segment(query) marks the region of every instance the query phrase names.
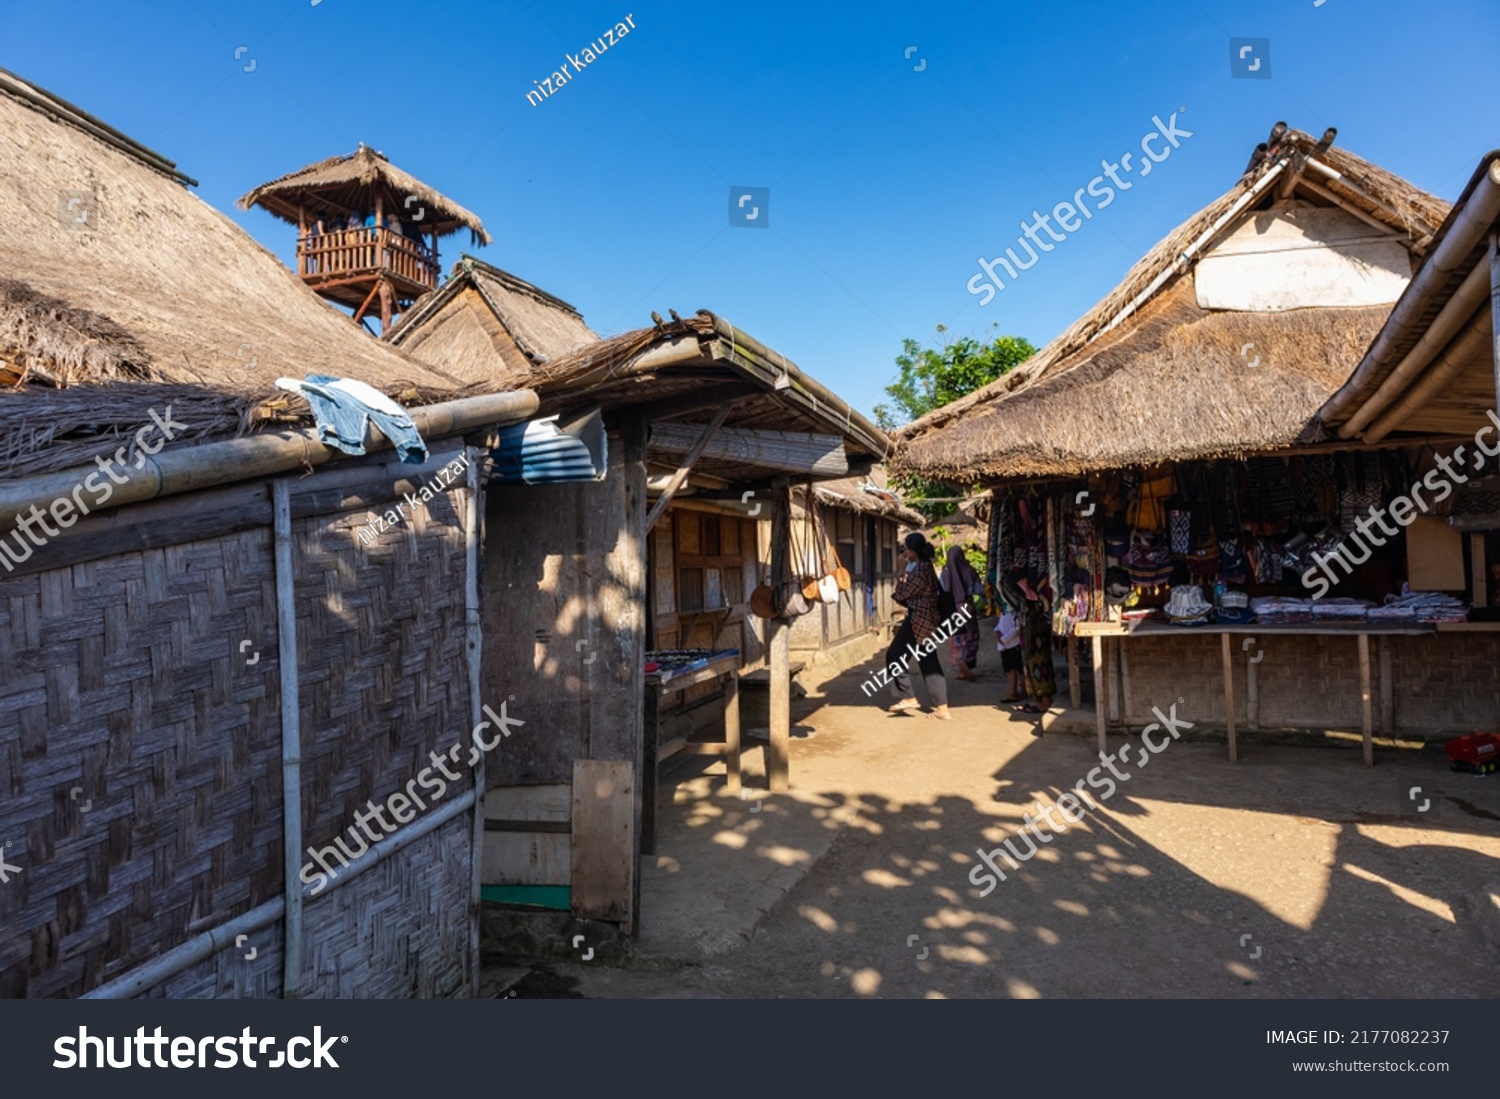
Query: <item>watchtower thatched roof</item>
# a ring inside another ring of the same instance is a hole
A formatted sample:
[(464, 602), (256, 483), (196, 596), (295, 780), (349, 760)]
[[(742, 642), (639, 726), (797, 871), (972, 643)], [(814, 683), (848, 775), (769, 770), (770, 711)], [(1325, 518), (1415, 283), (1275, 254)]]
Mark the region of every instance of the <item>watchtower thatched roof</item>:
[(478, 382), (497, 376), (498, 372), (522, 371), (556, 360), (598, 340), (575, 306), (497, 267), (464, 254), (440, 289), (421, 297), (384, 338), (421, 360), (433, 363), (467, 381)]
[[(1352, 153), (1332, 147), (1333, 130), (1321, 140), (1279, 124), (1235, 186), (1162, 239), (1106, 297), (1026, 363), (992, 383), (913, 422), (899, 431), (893, 469), (961, 484), (1017, 477), (1071, 476), (1094, 470), (1243, 454), (1326, 439), (1317, 419), (1318, 408), (1348, 375), (1390, 311), (1389, 303), (1299, 307), (1222, 308), (1200, 292), (1200, 265), (1216, 253), (1247, 255), (1257, 239), (1277, 228), (1341, 217), (1368, 237), (1348, 237), (1332, 246), (1357, 271), (1362, 248), (1401, 249), (1403, 283), (1447, 214), (1448, 204)], [(1331, 247), (1309, 232), (1303, 250)], [(1237, 233), (1250, 244), (1228, 248)], [(1246, 280), (1241, 292), (1255, 294), (1254, 280)], [(1391, 280), (1395, 272), (1369, 268)]]
[[(361, 144), (354, 153), (331, 157), (261, 185), (239, 199), (237, 204), (244, 210), (257, 205), (292, 225), (299, 225), (299, 207), (305, 205), (309, 218), (330, 217), (373, 208), (372, 195), (378, 186), (398, 201), (388, 202), (388, 212), (417, 223), (424, 233), (435, 232), (440, 238), (467, 227), (474, 242), (488, 245), (492, 240), (478, 216), (391, 163), (384, 154)], [(415, 199), (415, 210), (406, 200)]]

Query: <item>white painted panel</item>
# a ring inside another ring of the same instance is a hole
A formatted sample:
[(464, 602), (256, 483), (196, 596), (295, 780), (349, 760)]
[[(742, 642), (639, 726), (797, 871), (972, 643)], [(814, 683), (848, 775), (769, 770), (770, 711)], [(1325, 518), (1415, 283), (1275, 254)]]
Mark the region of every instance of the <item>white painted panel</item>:
[(1394, 239), (1382, 237), (1378, 229), (1340, 209), (1295, 202), (1281, 204), (1246, 221), (1205, 255), (1197, 268), (1195, 280), (1198, 304), (1205, 309), (1269, 312), (1308, 307), (1349, 307), (1395, 303), (1409, 280), (1411, 268), (1408, 251)]

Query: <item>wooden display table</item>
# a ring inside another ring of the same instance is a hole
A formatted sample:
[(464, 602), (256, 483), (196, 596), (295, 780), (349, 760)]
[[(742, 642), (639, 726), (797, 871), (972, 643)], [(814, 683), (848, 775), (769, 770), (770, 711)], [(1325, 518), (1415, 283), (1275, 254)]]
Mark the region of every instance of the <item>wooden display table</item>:
[[(726, 756), (727, 792), (738, 794), (741, 784), (741, 753), (739, 687), (739, 669), (742, 661), (738, 651), (711, 654), (705, 665), (680, 672), (661, 671), (645, 674), (644, 716), (645, 720), (644, 737), (645, 755), (642, 812), (642, 852), (653, 855), (656, 850), (657, 816), (661, 764), (678, 753)], [(681, 736), (664, 744), (660, 743), (659, 714), (662, 697), (699, 685), (724, 679), (724, 741), (700, 743)]]
[[(1229, 761), (1237, 762), (1237, 744), (1231, 635), (1297, 635), (1348, 636), (1357, 640), (1362, 710), (1362, 745), (1365, 765), (1373, 766), (1373, 696), (1369, 637), (1433, 635), (1440, 629), (1469, 625), (1356, 621), (1309, 623), (1176, 626), (1163, 620), (1146, 619), (1127, 622), (1077, 623), (1075, 635), (1091, 639), (1098, 743), (1100, 752), (1106, 751), (1106, 731), (1115, 696), (1114, 676), (1118, 667), (1122, 692), (1129, 704), (1129, 669), (1123, 648), (1126, 638), (1220, 634)], [(1389, 654), (1382, 645), (1379, 682), (1383, 729), (1388, 732), (1393, 728), (1393, 688)], [(1252, 702), (1258, 699), (1255, 661), (1247, 657), (1247, 684)], [(1110, 660), (1106, 644), (1113, 638), (1116, 660)]]

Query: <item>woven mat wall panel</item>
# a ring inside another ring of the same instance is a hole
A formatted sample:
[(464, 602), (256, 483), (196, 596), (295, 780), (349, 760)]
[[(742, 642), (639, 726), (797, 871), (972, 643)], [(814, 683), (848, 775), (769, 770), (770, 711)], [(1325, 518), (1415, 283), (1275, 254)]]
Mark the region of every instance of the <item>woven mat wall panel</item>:
[[(1265, 654), (1257, 665), (1260, 728), (1360, 730), (1362, 722), (1358, 644), (1355, 636), (1260, 634), (1248, 654), (1241, 648), (1244, 637), (1232, 634), (1237, 722), (1246, 721), (1246, 661), (1258, 650)], [(1484, 633), (1457, 633), (1432, 636), (1390, 636), (1396, 731), (1438, 733), (1500, 728), (1500, 688), (1496, 684), (1496, 669), (1500, 667), (1500, 636)], [(1145, 636), (1126, 641), (1132, 682), (1129, 724), (1142, 725), (1153, 721), (1151, 705), (1182, 696), (1178, 715), (1219, 725), (1224, 723), (1222, 662), (1219, 635)], [(1379, 636), (1369, 638), (1374, 722), (1379, 725)]]
[(363, 513), (318, 517), (293, 523), (294, 565), (301, 692), (301, 729), (304, 765), (304, 846), (324, 847), (340, 836), (357, 851), (347, 831), (372, 799), (378, 805), (432, 767), (429, 755), (462, 744), (458, 757), (446, 764), (458, 777), (442, 796), (447, 800), (472, 787), (473, 775), (468, 763), (471, 734), (465, 628), (465, 538), (460, 510), (463, 492), (441, 495), (402, 524), (384, 531), (373, 545), (361, 545), (356, 531), (366, 521)]
[(1396, 728), (1460, 733), (1500, 728), (1500, 641), (1500, 635), (1476, 632), (1439, 634), (1435, 637), (1393, 637), (1392, 665), (1395, 694)]
[(468, 995), (471, 958), (471, 904), (473, 819), (464, 813), (364, 873), (304, 903), (305, 997), (347, 998), (462, 997)]
[[(280, 751), (273, 558), (269, 532), (261, 530), (135, 553), (0, 582), (0, 838), (7, 861), (23, 867), (0, 891), (0, 997), (76, 996), (276, 895), (282, 880)], [(259, 656), (254, 665), (238, 646), (245, 639)]]
[(250, 934), (243, 946), (235, 947), (232, 942), (222, 950), (144, 992), (139, 999), (226, 999), (281, 998), (282, 992), (283, 945), (285, 933), (283, 921), (278, 921)]

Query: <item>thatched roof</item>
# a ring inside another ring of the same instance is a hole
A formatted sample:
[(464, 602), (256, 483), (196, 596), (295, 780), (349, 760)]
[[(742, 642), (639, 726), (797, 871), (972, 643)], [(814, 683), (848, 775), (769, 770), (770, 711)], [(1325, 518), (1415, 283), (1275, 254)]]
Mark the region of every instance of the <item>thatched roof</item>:
[(1354, 373), (1322, 409), (1320, 418), (1342, 437), (1377, 442), (1394, 432), (1469, 435), (1486, 423), (1486, 410), (1497, 406), (1488, 240), (1500, 227), (1500, 149), (1484, 155), (1445, 222), (1434, 235), (1428, 254)]
[(1163, 238), (1107, 296), (1029, 361), (984, 388), (930, 413), (899, 431), (893, 468), (956, 483), (1079, 473), (1111, 467), (1242, 454), (1322, 438), (1316, 410), (1343, 381), (1389, 311), (1389, 305), (1305, 308), (1282, 311), (1220, 310), (1201, 307), (1195, 290), (1199, 259), (1249, 221), (1259, 228), (1273, 219), (1333, 205), (1329, 195), (1352, 217), (1377, 226), (1414, 256), (1420, 256), (1447, 212), (1447, 204), (1349, 152), (1322, 146), (1308, 134), (1289, 129), (1261, 155), (1233, 188)]
[(843, 478), (819, 483), (814, 486), (815, 497), (822, 504), (889, 519), (912, 529), (920, 529), (925, 521), (923, 516), (902, 504), (889, 501), (863, 490), (866, 482), (882, 489), (887, 489), (887, 475), (883, 466), (876, 465), (867, 476)]
[(415, 220), (424, 233), (436, 231), (440, 238), (467, 227), (475, 241), (488, 245), (492, 240), (477, 215), (390, 163), (385, 155), (362, 144), (354, 153), (331, 157), (261, 185), (237, 200), (243, 210), (258, 205), (282, 220), (299, 225), (299, 206), (305, 203), (309, 218), (347, 214), (351, 209), (372, 210), (375, 187), (383, 188), (388, 213), (394, 212), (405, 220)]
[[(545, 363), (498, 371), (489, 384), (499, 389), (533, 389), (541, 398), (541, 413), (567, 416), (596, 406), (614, 414), (636, 408), (652, 423), (705, 424), (723, 406), (731, 409), (724, 425), (731, 428), (833, 435), (841, 438), (852, 469), (860, 471), (885, 458), (890, 446), (888, 436), (843, 400), (778, 353), (716, 315), (701, 310), (694, 316), (621, 333)], [(736, 483), (774, 473), (733, 460), (703, 458), (694, 467), (696, 476)], [(659, 458), (663, 468), (676, 468), (680, 453), (657, 455), (648, 449), (648, 461)]]
[(421, 360), (429, 362), (467, 381), (483, 381), (502, 371), (524, 370), (560, 358), (599, 340), (574, 306), (503, 270), (466, 255), (455, 266), (447, 281), (436, 291), (421, 297), (384, 338)]
[(21, 79), (0, 71), (0, 210), (0, 255), (5, 256), (0, 309), (0, 474), (11, 475), (62, 463), (65, 448), (85, 448), (84, 459), (101, 449), (97, 435), (147, 424), (147, 410), (194, 393), (198, 411), (189, 433), (237, 431), (257, 403), (289, 415), (306, 408), (273, 387), (277, 376), (327, 372), (359, 379), (407, 399), (439, 399), (459, 386), (458, 380), (373, 338), (304, 287), (296, 276), (229, 219), (190, 193), (171, 164)]

